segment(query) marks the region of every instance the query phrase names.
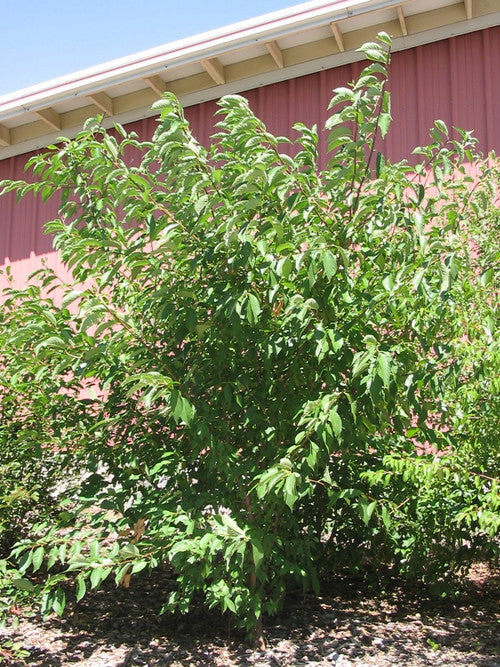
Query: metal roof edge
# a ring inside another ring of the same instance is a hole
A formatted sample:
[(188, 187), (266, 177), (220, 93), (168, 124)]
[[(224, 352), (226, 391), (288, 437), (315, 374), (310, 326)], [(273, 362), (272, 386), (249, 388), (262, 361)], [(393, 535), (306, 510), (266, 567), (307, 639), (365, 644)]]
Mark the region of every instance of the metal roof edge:
[(406, 0), (343, 0), (335, 2), (320, 0), (308, 2), (214, 30), (122, 58), (114, 60), (5, 95), (0, 97), (0, 121), (24, 112), (44, 108), (78, 95), (93, 92), (107, 86), (126, 82), (135, 78), (154, 75), (173, 65), (180, 65), (215, 57), (226, 51), (278, 38), (295, 31), (323, 25), (328, 21), (334, 21), (377, 10), (401, 5)]

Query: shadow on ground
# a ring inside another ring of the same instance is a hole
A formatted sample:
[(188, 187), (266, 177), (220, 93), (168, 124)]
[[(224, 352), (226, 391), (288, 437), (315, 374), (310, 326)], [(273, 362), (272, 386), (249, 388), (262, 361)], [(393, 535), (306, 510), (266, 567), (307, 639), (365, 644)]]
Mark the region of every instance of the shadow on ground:
[(499, 618), (500, 578), (479, 565), (467, 587), (452, 601), (433, 598), (426, 589), (410, 588), (401, 580), (391, 579), (373, 584), (347, 576), (339, 576), (323, 583), (322, 596), (289, 595), (282, 614), (266, 621), (267, 652), (256, 651), (249, 647), (243, 634), (230, 627), (228, 618), (198, 606), (187, 616), (157, 615), (173, 585), (169, 572), (158, 572), (150, 576), (136, 576), (129, 589), (114, 587), (111, 583), (99, 591), (92, 591), (78, 604), (68, 605), (68, 615), (63, 619), (51, 618), (43, 624), (39, 618), (23, 618), (18, 629), (8, 631), (8, 637), (30, 651), (30, 658), (9, 663), (16, 666), (25, 664), (46, 667), (77, 665), (84, 667), (125, 667), (129, 665), (339, 665), (375, 665), (382, 667), (393, 665), (472, 665), (484, 667), (500, 667), (500, 625)]

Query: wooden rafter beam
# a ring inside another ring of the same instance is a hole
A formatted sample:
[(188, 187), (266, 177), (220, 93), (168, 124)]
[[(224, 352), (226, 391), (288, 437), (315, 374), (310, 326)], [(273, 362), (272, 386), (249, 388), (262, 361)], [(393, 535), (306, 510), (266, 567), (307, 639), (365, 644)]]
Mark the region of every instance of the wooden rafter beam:
[(11, 145), (10, 129), (3, 125), (0, 125), (0, 147), (5, 147)]
[(54, 109), (50, 108), (40, 109), (35, 111), (36, 115), (48, 125), (52, 129), (57, 131), (61, 130), (61, 123), (60, 116)]
[(342, 34), (339, 28), (337, 23), (331, 21), (330, 25), (333, 35), (337, 44), (337, 46), (340, 52), (344, 52), (345, 51), (345, 47)]
[(97, 92), (92, 94), (88, 95), (88, 99), (90, 99), (101, 111), (109, 116), (114, 116), (113, 101), (106, 93), (102, 92)]
[(211, 58), (213, 59), (203, 60), (201, 62), (203, 66), (214, 82), (220, 85), (225, 83), (225, 74), (223, 66), (217, 58)]
[(466, 18), (469, 20), (472, 19), (472, 0), (464, 0), (465, 10), (466, 14)]
[(280, 69), (284, 68), (284, 62), (282, 50), (281, 50), (276, 41), (272, 40), (274, 41), (266, 42), (266, 46), (268, 50), (276, 64)]
[(397, 8), (398, 16), (401, 29), (403, 36), (407, 36), (408, 35), (408, 31), (405, 17), (403, 11), (402, 7), (400, 4)]
[(144, 80), (147, 85), (160, 97), (166, 92), (167, 86), (164, 80), (158, 75), (155, 75), (150, 77), (146, 77)]

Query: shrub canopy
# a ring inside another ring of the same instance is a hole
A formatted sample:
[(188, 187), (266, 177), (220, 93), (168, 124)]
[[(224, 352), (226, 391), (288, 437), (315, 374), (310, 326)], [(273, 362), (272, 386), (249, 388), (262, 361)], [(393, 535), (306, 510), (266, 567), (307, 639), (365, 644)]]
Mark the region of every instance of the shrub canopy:
[[(499, 174), (495, 162), (478, 162), (469, 133), (452, 138), (443, 122), (436, 121), (428, 147), (417, 149), (419, 164), (391, 163), (376, 148), (377, 136), (386, 136), (390, 121), (390, 98), (386, 86), (390, 39), (385, 34), (362, 48), (370, 62), (357, 82), (335, 91), (327, 124), (329, 163), (325, 171), (318, 169), (318, 131), (296, 123), (296, 140), (271, 135), (240, 96), (220, 100), (216, 133), (209, 149), (196, 142), (177, 99), (168, 93), (155, 105), (161, 116), (152, 142), (142, 142), (116, 125), (114, 134), (103, 129), (99, 119), (89, 121), (79, 135), (29, 160), (37, 181), (3, 183), (5, 190), (61, 197), (59, 217), (45, 225), (73, 279), (64, 283), (49, 269), (41, 269), (26, 290), (8, 290), (0, 321), (0, 473), (7, 485), (0, 513), (0, 527), (14, 506), (19, 510), (16, 568), (8, 570), (16, 588), (41, 594), (43, 611), (63, 613), (66, 579), (75, 580), (77, 600), (110, 576), (126, 585), (135, 573), (167, 562), (175, 573), (178, 587), (165, 593), (165, 609), (186, 611), (194, 594), (201, 590), (206, 604), (230, 611), (259, 638), (261, 614), (277, 612), (289, 587), (318, 588), (318, 574), (346, 563), (354, 567), (367, 560), (430, 578), (456, 569), (481, 549), (492, 555), (498, 526), (498, 380), (484, 363), (500, 369), (497, 338), (498, 212), (493, 202)], [(28, 575), (45, 567), (46, 583), (34, 585)], [(468, 178), (465, 162), (475, 162), (479, 181)], [(57, 484), (47, 503), (42, 502), (51, 484)]]

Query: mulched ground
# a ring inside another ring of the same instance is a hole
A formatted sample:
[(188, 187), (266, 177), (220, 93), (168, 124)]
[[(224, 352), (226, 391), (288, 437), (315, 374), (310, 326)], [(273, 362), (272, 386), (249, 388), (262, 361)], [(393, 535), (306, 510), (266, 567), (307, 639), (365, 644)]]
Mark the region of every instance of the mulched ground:
[(167, 573), (134, 577), (129, 589), (110, 587), (89, 594), (62, 619), (52, 617), (44, 623), (37, 617), (21, 616), (19, 629), (0, 632), (0, 646), (7, 641), (15, 641), (30, 652), (30, 658), (9, 661), (5, 650), (1, 665), (52, 667), (66, 666), (99, 667), (206, 665), (227, 666), (235, 665), (274, 666), (284, 665), (375, 666), (453, 666), (500, 667), (500, 574), (491, 572), (485, 565), (474, 567), (464, 591), (452, 601), (434, 598), (424, 589), (410, 588), (399, 579), (372, 586), (348, 576), (341, 576), (324, 583), (321, 597), (290, 596), (280, 616), (266, 621), (267, 652), (250, 649), (243, 635), (234, 632), (228, 625), (228, 618), (199, 609), (186, 616), (157, 616), (166, 589), (172, 588)]

